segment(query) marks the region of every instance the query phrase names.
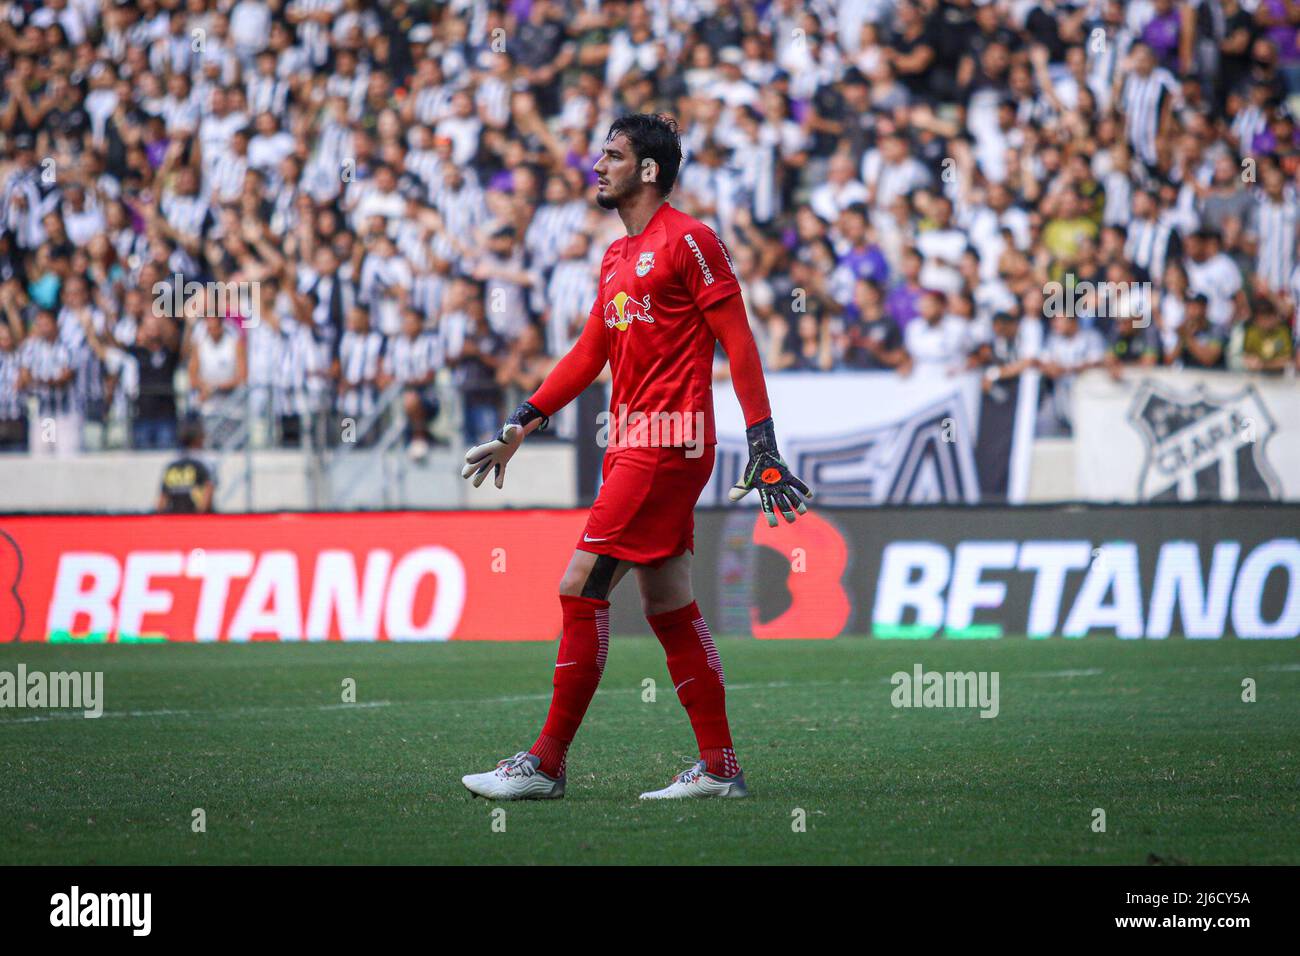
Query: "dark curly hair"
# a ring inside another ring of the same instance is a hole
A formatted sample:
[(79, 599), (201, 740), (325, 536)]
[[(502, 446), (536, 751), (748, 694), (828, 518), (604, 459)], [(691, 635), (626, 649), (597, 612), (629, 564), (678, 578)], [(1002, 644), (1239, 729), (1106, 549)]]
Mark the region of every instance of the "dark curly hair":
[(622, 133), (629, 140), (639, 164), (648, 158), (654, 160), (660, 169), (655, 184), (662, 195), (667, 196), (674, 186), (681, 164), (682, 156), (678, 125), (673, 117), (666, 114), (628, 114), (615, 120), (609, 130), (607, 141)]

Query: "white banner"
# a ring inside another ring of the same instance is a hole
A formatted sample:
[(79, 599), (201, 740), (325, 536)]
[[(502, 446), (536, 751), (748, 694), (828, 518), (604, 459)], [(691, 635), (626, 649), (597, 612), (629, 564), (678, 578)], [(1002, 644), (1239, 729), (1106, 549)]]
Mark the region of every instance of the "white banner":
[(1231, 373), (1160, 370), (1126, 371), (1120, 382), (1099, 369), (1080, 376), (1074, 391), (1076, 486), (1081, 499), (1101, 502), (1283, 500), (1300, 501), (1300, 389), (1293, 378)]
[[(981, 402), (980, 376), (973, 373), (955, 377), (914, 375), (904, 377), (892, 372), (794, 373), (768, 374), (767, 385), (781, 453), (795, 474), (807, 482), (824, 504), (865, 505), (892, 503), (974, 503), (981, 498), (974, 460)], [(725, 504), (727, 488), (734, 484), (748, 458), (744, 418), (729, 380), (713, 383), (718, 443), (713, 479), (700, 498), (702, 504)]]

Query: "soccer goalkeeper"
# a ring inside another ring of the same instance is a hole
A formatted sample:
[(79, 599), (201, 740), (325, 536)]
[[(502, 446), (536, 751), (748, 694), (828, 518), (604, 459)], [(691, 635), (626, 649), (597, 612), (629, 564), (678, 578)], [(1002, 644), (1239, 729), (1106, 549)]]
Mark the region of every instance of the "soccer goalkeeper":
[[(532, 396), (519, 406), (492, 440), (469, 450), (462, 474), (478, 487), (490, 473), (500, 489), (508, 463), (526, 437), (581, 393), (609, 362), (612, 376), (611, 439), (604, 456), (603, 483), (559, 588), (563, 622), (548, 717), (534, 744), (488, 772), (463, 776), (463, 784), (476, 795), (499, 800), (556, 798), (564, 796), (566, 755), (600, 680), (608, 650), (610, 593), (629, 570), (636, 569), (646, 618), (664, 648), (670, 675), (696, 735), (701, 760), (661, 790), (640, 794), (643, 799), (747, 796), (746, 784), (734, 751), (726, 713), (722, 663), (692, 593), (693, 509), (712, 472), (716, 444), (711, 385), (715, 341), (721, 341), (730, 361), (732, 380), (747, 423), (749, 462), (729, 497), (735, 501), (756, 488), (769, 525), (777, 525), (776, 510), (792, 523), (813, 493), (788, 470), (777, 449), (762, 369), (728, 251), (709, 227), (667, 204), (682, 161), (677, 126), (669, 117), (637, 114), (613, 122), (596, 166), (598, 205), (618, 212), (628, 233), (609, 247), (602, 260), (596, 301), (579, 339)], [(672, 422), (675, 436), (640, 426)]]

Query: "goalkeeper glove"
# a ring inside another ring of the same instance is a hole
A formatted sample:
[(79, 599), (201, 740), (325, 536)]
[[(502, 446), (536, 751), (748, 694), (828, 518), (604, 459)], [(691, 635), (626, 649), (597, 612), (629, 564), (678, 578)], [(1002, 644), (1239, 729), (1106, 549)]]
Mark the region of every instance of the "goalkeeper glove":
[(550, 419), (528, 402), (523, 402), (509, 417), (495, 436), (489, 441), (471, 448), (465, 455), (466, 464), (461, 471), (462, 478), (471, 479), (475, 488), (481, 486), (489, 471), (494, 471), (494, 485), (499, 489), (503, 487), (505, 470), (507, 463), (520, 446), (531, 422), (541, 419), (538, 430), (546, 428)]
[(787, 522), (794, 522), (797, 514), (805, 514), (808, 506), (800, 497), (811, 499), (814, 494), (800, 479), (791, 474), (786, 464), (780, 456), (776, 444), (773, 421), (770, 417), (746, 429), (750, 456), (739, 482), (729, 490), (729, 500), (738, 501), (755, 488), (758, 489), (761, 508), (771, 528), (778, 524), (774, 509), (779, 509)]

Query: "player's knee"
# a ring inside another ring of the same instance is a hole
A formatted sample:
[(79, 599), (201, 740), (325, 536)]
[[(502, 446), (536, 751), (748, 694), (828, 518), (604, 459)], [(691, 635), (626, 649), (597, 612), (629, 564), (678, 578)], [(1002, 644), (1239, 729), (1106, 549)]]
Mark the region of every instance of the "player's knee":
[(601, 601), (607, 600), (619, 562), (617, 558), (606, 555), (597, 555), (591, 564), (570, 565), (561, 581), (559, 590), (560, 596), (572, 596), (583, 597)]
[(652, 594), (642, 593), (642, 599), (643, 613), (647, 618), (677, 610), (691, 604), (694, 599), (692, 594), (689, 590), (675, 591), (657, 592)]
[(581, 596), (588, 574), (585, 569), (576, 570), (570, 567), (565, 573), (561, 580), (559, 587), (559, 595), (564, 596), (574, 597)]

